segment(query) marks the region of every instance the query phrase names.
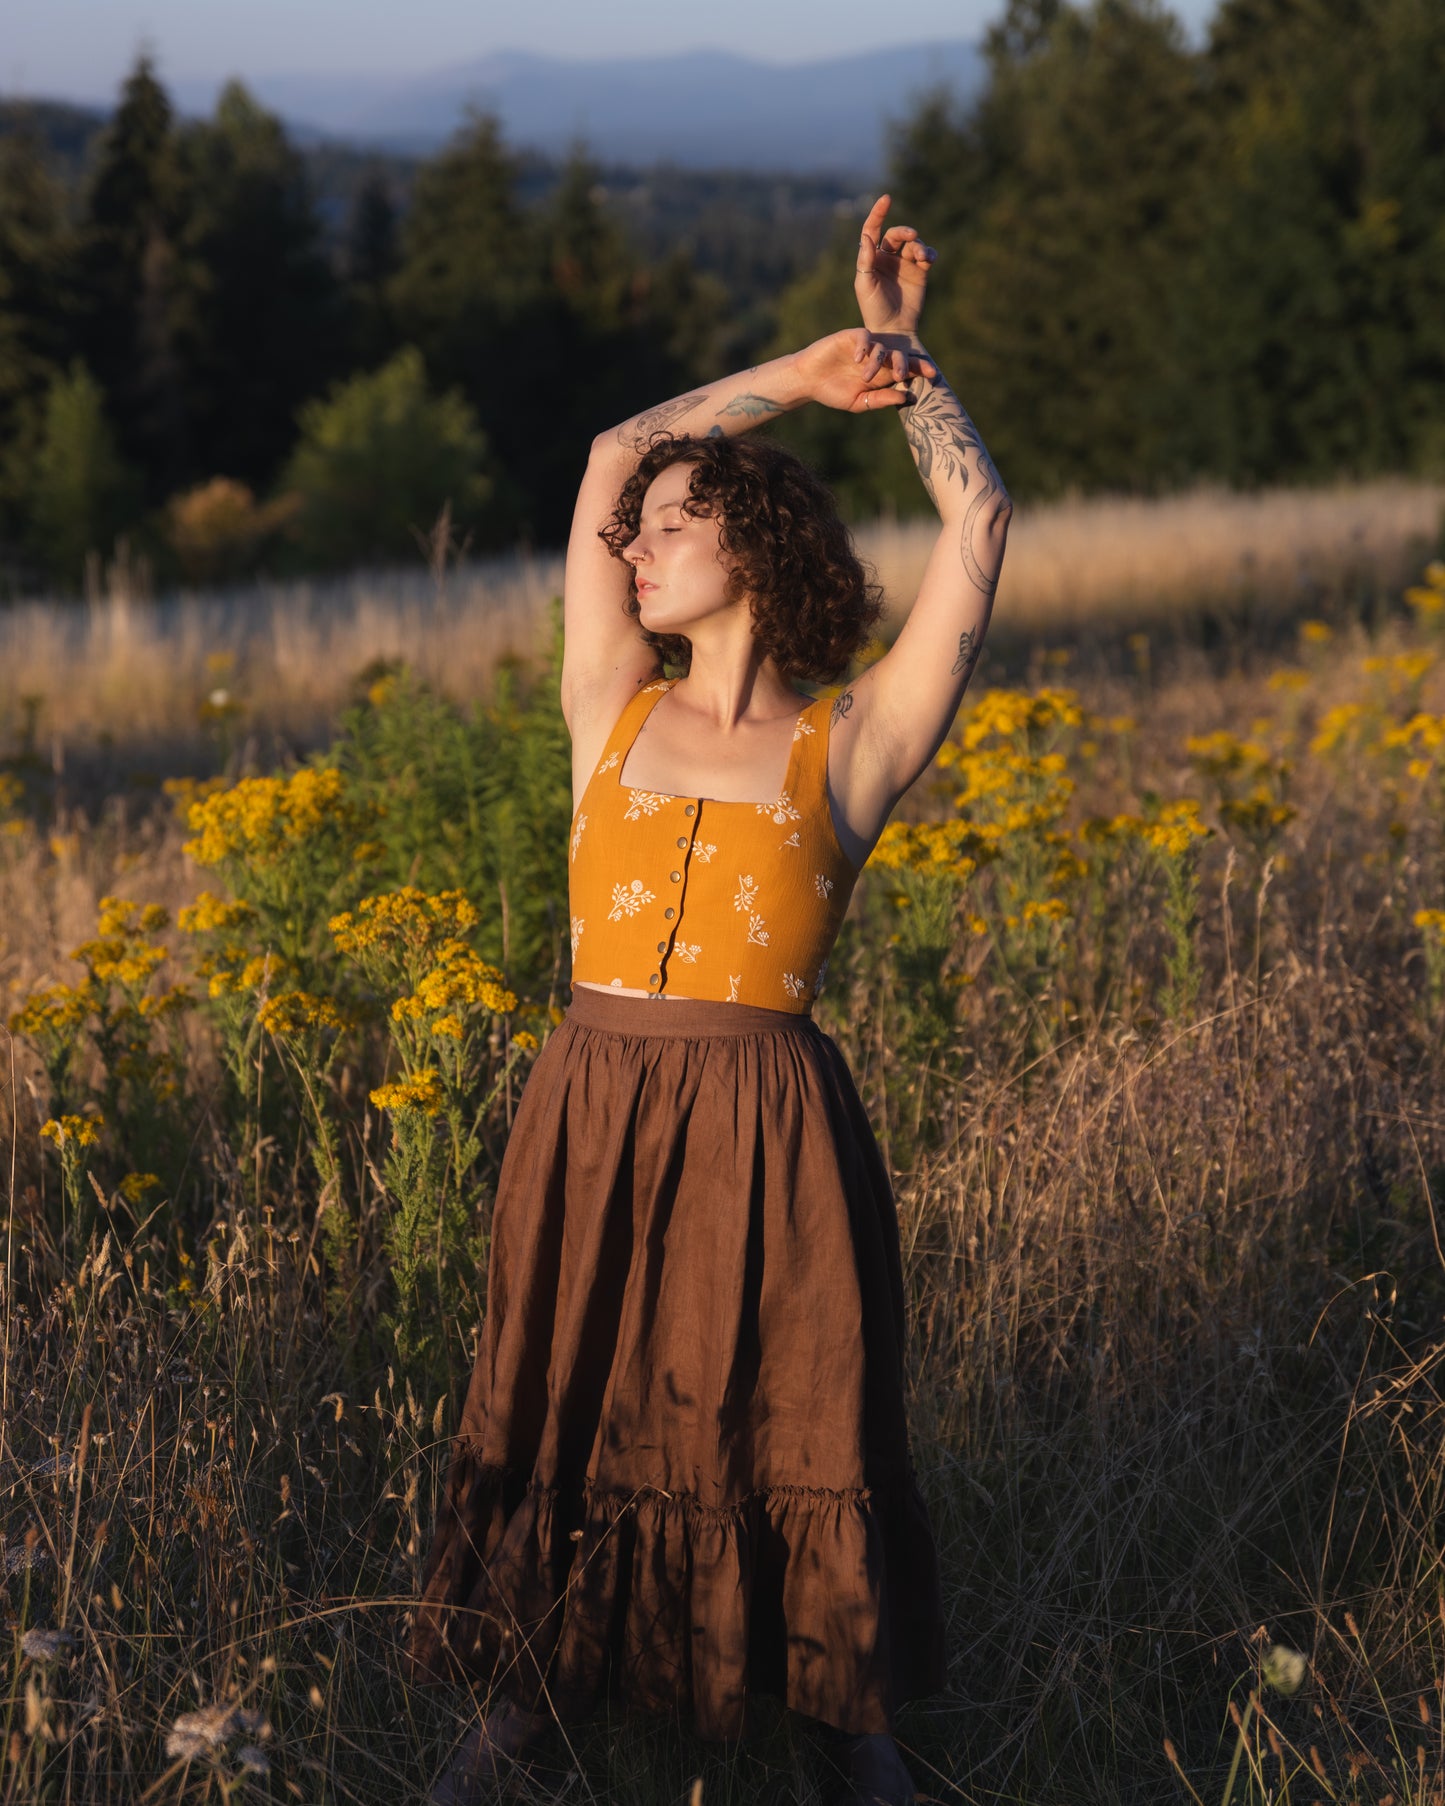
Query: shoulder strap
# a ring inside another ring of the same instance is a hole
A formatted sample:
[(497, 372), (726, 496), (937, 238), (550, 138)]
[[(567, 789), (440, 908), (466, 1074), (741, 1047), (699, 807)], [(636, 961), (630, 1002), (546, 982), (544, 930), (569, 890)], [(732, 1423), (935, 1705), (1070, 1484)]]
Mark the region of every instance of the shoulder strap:
[(833, 698), (823, 695), (807, 705), (798, 717), (794, 732), (795, 746), (794, 774), (798, 795), (805, 796), (812, 802), (820, 797), (826, 801), (826, 781), (830, 714)]

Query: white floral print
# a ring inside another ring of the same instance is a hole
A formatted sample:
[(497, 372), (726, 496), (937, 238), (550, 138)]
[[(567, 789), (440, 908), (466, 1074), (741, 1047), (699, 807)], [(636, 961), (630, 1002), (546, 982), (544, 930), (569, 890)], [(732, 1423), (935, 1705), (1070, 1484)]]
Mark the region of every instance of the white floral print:
[(708, 843), (694, 842), (692, 850), (693, 858), (700, 863), (709, 864), (718, 850), (716, 843)]
[(738, 874), (738, 890), (734, 900), (734, 909), (741, 912), (751, 911), (759, 899), (759, 886), (753, 876)]
[(728, 1001), (733, 1002), (739, 1001), (738, 988), (742, 978), (742, 974), (734, 975), (729, 974), (729, 994)]
[(815, 888), (819, 897), (826, 899), (834, 887), (834, 880), (819, 872), (815, 877)]
[(588, 818), (584, 812), (578, 815), (574, 828), (571, 843), (571, 858), (574, 863), (582, 834), (587, 824)]
[(801, 819), (801, 813), (793, 804), (788, 792), (783, 791), (775, 802), (770, 804), (760, 804), (755, 806), (758, 814), (768, 816), (777, 824), (781, 825), (788, 821)]
[(784, 842), (780, 843), (779, 850), (786, 848), (800, 849), (800, 831), (795, 829), (793, 833)]
[(642, 880), (635, 878), (627, 885), (614, 883), (612, 896), (613, 906), (608, 915), (609, 921), (620, 921), (625, 917), (633, 917), (648, 903), (655, 901), (655, 893), (645, 887)]
[(702, 945), (698, 943), (690, 944), (678, 939), (674, 944), (674, 953), (679, 959), (689, 963), (696, 963), (698, 957), (702, 950)]
[(580, 940), (585, 924), (585, 919), (572, 915), (570, 932), (571, 936), (571, 949), (574, 959), (578, 949)]
[(800, 716), (796, 722), (793, 735), (795, 741), (807, 735), (813, 734), (816, 730), (816, 725)]
[(672, 796), (662, 793), (654, 793), (636, 789), (629, 789), (630, 803), (624, 814), (624, 819), (631, 821), (653, 816), (663, 804), (672, 800)]
[(764, 918), (756, 913), (750, 913), (747, 937), (748, 944), (767, 946), (769, 942), (769, 934), (764, 924)]
[(597, 767), (597, 775), (602, 775), (620, 763), (622, 755), (620, 750), (615, 750)]
[(791, 973), (783, 973), (783, 982), (789, 996), (794, 999), (798, 998), (806, 988), (806, 979)]

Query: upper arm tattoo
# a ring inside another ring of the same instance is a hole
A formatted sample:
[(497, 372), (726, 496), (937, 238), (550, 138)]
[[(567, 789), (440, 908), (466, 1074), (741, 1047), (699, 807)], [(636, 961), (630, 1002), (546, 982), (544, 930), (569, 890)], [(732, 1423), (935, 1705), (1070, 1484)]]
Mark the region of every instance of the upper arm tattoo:
[(630, 424), (626, 423), (617, 430), (620, 442), (639, 452), (646, 449), (653, 435), (664, 430), (674, 421), (692, 411), (706, 399), (706, 392), (699, 391), (686, 396), (674, 398), (643, 413)]
[(853, 703), (853, 695), (851, 690), (845, 690), (835, 697), (832, 704), (830, 715), (830, 727), (849, 714)]

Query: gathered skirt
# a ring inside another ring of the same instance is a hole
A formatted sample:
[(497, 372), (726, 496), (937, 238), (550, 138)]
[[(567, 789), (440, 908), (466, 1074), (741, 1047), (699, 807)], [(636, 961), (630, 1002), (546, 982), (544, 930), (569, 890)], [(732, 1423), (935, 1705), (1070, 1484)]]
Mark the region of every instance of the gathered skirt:
[(568, 1719), (588, 1712), (606, 1687), (638, 1709), (688, 1713), (703, 1737), (737, 1736), (749, 1697), (763, 1691), (848, 1733), (889, 1731), (897, 1706), (944, 1685), (943, 1618), (935, 1544), (910, 1460), (904, 1408), (904, 1308), (896, 1212), (885, 1166), (841, 1050), (809, 1017), (742, 1005), (618, 996), (581, 986), (527, 1076), (502, 1164), (494, 1210), (483, 1337), (455, 1442), (408, 1653), (415, 1681), (461, 1680)]

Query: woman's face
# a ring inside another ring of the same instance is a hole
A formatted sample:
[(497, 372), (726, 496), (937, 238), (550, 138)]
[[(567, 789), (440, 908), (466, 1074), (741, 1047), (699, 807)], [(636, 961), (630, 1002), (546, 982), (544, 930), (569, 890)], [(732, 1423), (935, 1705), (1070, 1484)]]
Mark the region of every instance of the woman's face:
[(733, 562), (719, 544), (719, 519), (715, 516), (683, 513), (693, 466), (679, 463), (662, 470), (645, 493), (637, 536), (624, 548), (623, 557), (633, 566), (642, 626), (656, 634), (688, 634), (695, 623), (737, 604), (726, 593)]

